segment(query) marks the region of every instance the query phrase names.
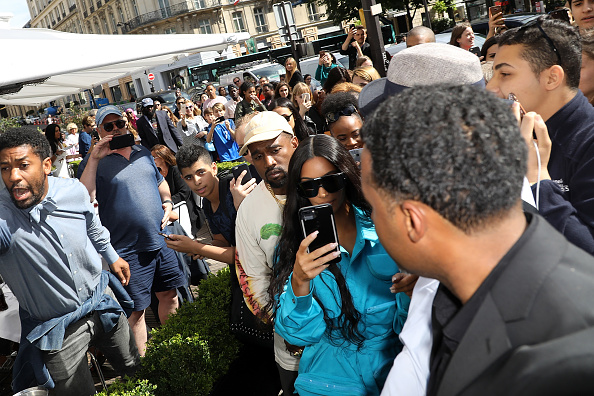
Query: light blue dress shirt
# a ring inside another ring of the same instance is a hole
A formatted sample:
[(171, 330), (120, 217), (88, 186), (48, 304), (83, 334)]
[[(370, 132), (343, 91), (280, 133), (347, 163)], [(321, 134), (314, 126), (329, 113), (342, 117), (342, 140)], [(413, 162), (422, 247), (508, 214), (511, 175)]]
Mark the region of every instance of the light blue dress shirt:
[(90, 298), (99, 282), (102, 266), (98, 252), (102, 254), (109, 265), (113, 264), (119, 257), (111, 245), (109, 233), (96, 215), (86, 188), (77, 180), (49, 177), (48, 179), (48, 193), (41, 203), (28, 209), (19, 209), (14, 205), (6, 189), (0, 191), (0, 273), (17, 298), (21, 308), (28, 312), (32, 319), (43, 321), (63, 316), (76, 310)]

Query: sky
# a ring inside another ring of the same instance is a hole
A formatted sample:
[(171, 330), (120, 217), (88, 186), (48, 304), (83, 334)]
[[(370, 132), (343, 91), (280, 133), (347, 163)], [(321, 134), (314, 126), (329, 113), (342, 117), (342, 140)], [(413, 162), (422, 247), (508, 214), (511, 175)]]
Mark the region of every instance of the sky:
[(10, 22), (10, 27), (17, 28), (23, 27), (29, 20), (30, 16), (27, 4), (27, 0), (0, 0), (0, 12), (11, 12), (14, 16)]

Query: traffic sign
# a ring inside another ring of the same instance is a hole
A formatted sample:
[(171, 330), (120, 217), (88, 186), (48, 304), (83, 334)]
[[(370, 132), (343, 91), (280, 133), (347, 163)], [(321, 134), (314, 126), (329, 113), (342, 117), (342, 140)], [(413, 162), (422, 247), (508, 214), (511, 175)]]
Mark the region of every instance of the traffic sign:
[(148, 76), (148, 80), (150, 81), (152, 81), (156, 78), (155, 77), (153, 73), (149, 73)]

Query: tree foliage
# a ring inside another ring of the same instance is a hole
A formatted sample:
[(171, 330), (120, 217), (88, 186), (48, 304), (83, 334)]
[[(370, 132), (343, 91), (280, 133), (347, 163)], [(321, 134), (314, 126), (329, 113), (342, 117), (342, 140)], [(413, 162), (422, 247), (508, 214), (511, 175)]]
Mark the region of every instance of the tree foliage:
[[(362, 6), (360, 0), (307, 0), (310, 2), (326, 6), (328, 19), (333, 20), (336, 24), (340, 24), (343, 21), (349, 21), (353, 19), (359, 19), (359, 10)], [(406, 11), (410, 21), (415, 15), (411, 16), (410, 12), (415, 10), (422, 5), (422, 0), (376, 0), (376, 3), (381, 3), (384, 12), (389, 9), (400, 10)]]

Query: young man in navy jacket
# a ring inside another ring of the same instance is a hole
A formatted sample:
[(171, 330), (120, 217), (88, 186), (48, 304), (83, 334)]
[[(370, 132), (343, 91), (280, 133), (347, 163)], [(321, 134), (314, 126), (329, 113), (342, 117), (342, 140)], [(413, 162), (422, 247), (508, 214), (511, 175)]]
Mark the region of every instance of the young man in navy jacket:
[[(594, 109), (578, 88), (581, 64), (581, 46), (577, 29), (564, 22), (539, 18), (535, 23), (507, 31), (500, 37), (499, 50), (494, 61), (494, 75), (486, 88), (506, 100), (513, 93), (527, 113), (522, 123), (522, 133), (528, 145), (529, 153), (527, 177), (531, 184), (540, 214), (571, 242), (592, 254), (594, 253)], [(514, 109), (519, 115), (520, 105), (514, 104)]]

